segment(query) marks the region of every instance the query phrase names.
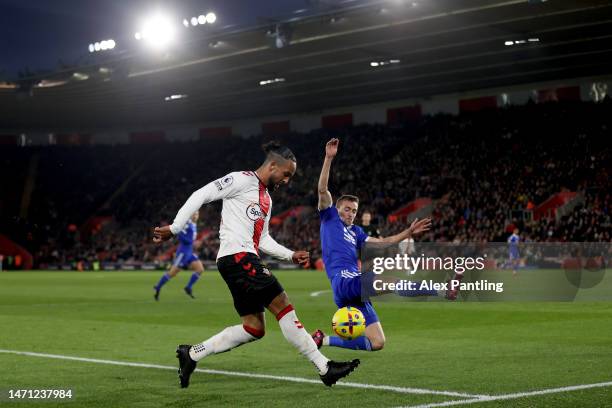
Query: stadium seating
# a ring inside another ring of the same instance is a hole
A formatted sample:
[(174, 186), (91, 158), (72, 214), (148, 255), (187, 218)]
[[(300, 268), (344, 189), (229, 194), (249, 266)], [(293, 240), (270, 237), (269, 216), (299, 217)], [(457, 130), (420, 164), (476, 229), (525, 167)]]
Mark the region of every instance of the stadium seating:
[[(318, 130), (305, 134), (291, 133), (278, 138), (291, 147), (298, 158), (298, 171), (290, 185), (272, 193), (276, 215), (297, 205), (313, 209), (285, 219), (272, 227), (276, 239), (290, 247), (309, 249), (318, 257), (318, 218), (316, 212), (316, 185), (325, 143), (330, 137), (341, 137), (340, 152), (333, 166), (330, 189), (335, 196), (344, 193), (357, 194), (361, 200), (361, 208), (370, 210), (385, 235), (403, 228), (403, 223), (388, 223), (387, 215), (420, 197), (433, 200), (434, 229), (422, 239), (437, 241), (505, 241), (510, 228), (518, 227), (527, 240), (610, 241), (610, 168), (611, 156), (608, 132), (612, 126), (611, 104), (609, 100), (599, 104), (572, 102), (536, 104), (463, 114), (430, 116), (400, 125), (362, 125), (335, 131)], [(36, 265), (72, 262), (79, 260), (120, 260), (124, 262), (151, 262), (167, 251), (168, 246), (155, 246), (150, 243), (150, 228), (157, 224), (168, 223), (190, 193), (207, 182), (231, 171), (256, 168), (262, 158), (260, 146), (267, 138), (261, 135), (248, 138), (231, 137), (209, 141), (139, 145), (2, 148), (0, 155), (3, 166), (2, 183), (10, 188), (0, 195), (0, 224), (4, 233), (33, 253)], [(577, 192), (585, 199), (572, 212), (556, 219), (531, 217), (533, 208), (561, 190)], [(217, 231), (219, 221), (219, 204), (204, 209), (201, 218), (201, 227)], [(205, 240), (200, 255), (206, 259), (215, 259), (218, 235), (212, 232)], [(25, 210), (19, 190), (30, 177), (34, 177), (34, 188)], [(93, 216), (110, 216), (112, 220), (100, 228), (85, 231), (84, 227)], [(31, 169), (32, 160), (38, 160), (34, 176)]]

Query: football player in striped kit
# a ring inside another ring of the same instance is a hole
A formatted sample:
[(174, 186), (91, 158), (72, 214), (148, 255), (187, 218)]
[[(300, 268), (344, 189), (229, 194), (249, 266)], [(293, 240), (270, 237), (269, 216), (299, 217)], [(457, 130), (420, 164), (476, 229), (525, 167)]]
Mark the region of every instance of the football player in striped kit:
[(331, 361), (323, 355), (300, 321), (286, 293), (276, 278), (260, 259), (260, 251), (277, 258), (299, 264), (308, 263), (309, 253), (305, 251), (293, 251), (279, 244), (270, 236), (268, 227), (272, 209), (272, 202), (269, 191), (287, 184), (294, 175), (297, 167), (296, 158), (290, 149), (275, 142), (264, 145), (265, 161), (257, 170), (233, 172), (206, 185), (192, 194), (177, 214), (172, 226), (155, 227), (153, 241), (160, 242), (167, 240), (181, 231), (191, 215), (203, 205), (218, 200), (223, 201), (220, 231), (220, 247), (217, 257), (218, 268), (232, 295), (235, 308), (241, 319), (241, 324), (228, 327), (210, 338), (196, 345), (178, 345), (177, 352), (181, 387), (186, 387), (198, 361), (207, 356), (228, 351), (243, 344), (261, 339), (265, 333), (264, 309), (268, 309), (276, 318), (286, 340), (314, 364), (324, 384), (330, 386), (353, 371), (359, 365), (359, 360), (344, 362)]

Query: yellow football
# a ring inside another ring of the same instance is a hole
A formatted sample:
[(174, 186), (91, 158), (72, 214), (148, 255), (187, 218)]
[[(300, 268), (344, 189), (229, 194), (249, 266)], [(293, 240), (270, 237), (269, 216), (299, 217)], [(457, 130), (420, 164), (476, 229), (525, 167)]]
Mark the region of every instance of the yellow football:
[(365, 319), (361, 311), (354, 307), (343, 307), (335, 313), (332, 319), (332, 328), (335, 334), (347, 340), (351, 340), (364, 334), (366, 324)]

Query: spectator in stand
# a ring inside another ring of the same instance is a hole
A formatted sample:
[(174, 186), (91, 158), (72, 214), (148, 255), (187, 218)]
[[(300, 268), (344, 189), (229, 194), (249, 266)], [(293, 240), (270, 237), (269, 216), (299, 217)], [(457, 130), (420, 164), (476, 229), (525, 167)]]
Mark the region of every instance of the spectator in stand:
[[(399, 227), (386, 219), (389, 213), (419, 197), (429, 197), (434, 200), (432, 229), (421, 240), (458, 242), (473, 241), (506, 241), (506, 228), (511, 222), (533, 241), (610, 241), (610, 172), (612, 157), (608, 134), (612, 126), (611, 101), (600, 103), (558, 103), (534, 104), (460, 115), (434, 115), (404, 126), (360, 125), (341, 131), (315, 130), (306, 135), (293, 133), (282, 137), (282, 142), (290, 146), (302, 164), (287, 189), (273, 193), (276, 213), (283, 212), (292, 205), (316, 206), (317, 197), (311, 183), (317, 178), (320, 149), (330, 137), (341, 136), (344, 149), (331, 178), (333, 192), (357, 194), (378, 221), (377, 226), (382, 235), (392, 235)], [(173, 218), (174, 203), (200, 186), (202, 182), (225, 174), (240, 165), (248, 169), (256, 165), (249, 152), (257, 149), (265, 137), (261, 136), (147, 146), (61, 146), (10, 148), (0, 150), (0, 164), (12, 172), (0, 172), (0, 180), (10, 188), (0, 190), (0, 230), (35, 255), (36, 265), (79, 261), (120, 261), (125, 263), (162, 262), (170, 244), (156, 247), (147, 242), (150, 223), (168, 222)], [(289, 218), (283, 224), (271, 227), (276, 235), (290, 246), (317, 249), (319, 239), (316, 212)], [(584, 203), (559, 220), (543, 219), (533, 222), (522, 216), (562, 189), (579, 192), (585, 196)], [(38, 172), (27, 219), (18, 218), (20, 201), (9, 186), (23, 186), (29, 161), (39, 156)], [(219, 211), (212, 207), (209, 215), (203, 212), (201, 228), (208, 231), (198, 255), (203, 259), (215, 259), (218, 240)], [(95, 234), (84, 234), (82, 228), (91, 215), (109, 215), (114, 219)], [(155, 160), (162, 153), (174, 166), (158, 167)], [(200, 166), (202, 154), (222, 160), (209, 160), (209, 166)], [(362, 179), (377, 181), (363, 184)], [(67, 229), (72, 224), (78, 228)]]

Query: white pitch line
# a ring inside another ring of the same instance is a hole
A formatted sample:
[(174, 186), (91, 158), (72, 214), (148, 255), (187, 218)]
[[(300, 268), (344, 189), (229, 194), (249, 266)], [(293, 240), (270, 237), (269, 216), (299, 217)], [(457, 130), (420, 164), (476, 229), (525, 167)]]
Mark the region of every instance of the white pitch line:
[[(153, 368), (177, 371), (177, 367), (154, 364), (98, 359), (61, 355), (31, 352), (0, 349), (0, 353), (66, 360), (131, 367)], [(363, 389), (373, 389), (408, 394), (416, 394), (439, 395), (455, 397), (472, 398), (484, 398), (488, 395), (477, 395), (457, 392), (432, 390), (427, 389), (403, 387), (351, 382), (338, 382), (335, 386), (349, 387)], [(208, 369), (196, 369), (196, 372), (211, 374), (241, 377), (265, 379), (300, 383), (321, 384), (320, 380), (297, 377), (262, 374), (242, 372)]]
[(412, 406), (400, 407), (403, 408), (431, 408), (473, 404), (483, 402), (516, 399), (527, 397), (550, 394), (568, 392), (579, 390), (612, 386), (612, 380), (611, 382), (607, 382), (570, 386), (526, 392), (507, 394), (492, 396), (482, 396), (477, 398), (465, 400), (458, 400)]
[(312, 297), (317, 297), (322, 294), (324, 293), (331, 292), (331, 290), (323, 290), (319, 291), (311, 292), (310, 295)]

